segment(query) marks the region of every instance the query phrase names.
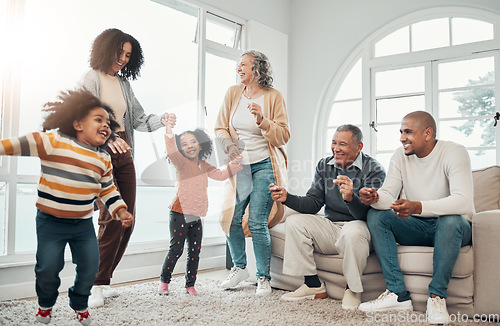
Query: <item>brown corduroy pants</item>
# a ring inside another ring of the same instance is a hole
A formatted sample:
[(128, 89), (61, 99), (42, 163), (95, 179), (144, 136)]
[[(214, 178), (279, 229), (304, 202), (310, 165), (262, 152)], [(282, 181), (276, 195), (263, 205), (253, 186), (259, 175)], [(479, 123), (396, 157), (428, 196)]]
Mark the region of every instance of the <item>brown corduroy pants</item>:
[[(114, 182), (120, 192), (122, 198), (128, 206), (128, 211), (134, 215), (134, 221), (129, 228), (123, 228), (121, 222), (112, 218), (107, 208), (100, 200), (95, 200), (100, 210), (98, 224), (99, 224), (98, 239), (100, 258), (99, 270), (94, 285), (109, 285), (114, 271), (124, 254), (134, 228), (135, 220), (136, 180), (135, 168), (131, 152), (120, 154), (114, 154), (108, 149), (112, 159)], [(129, 143), (123, 131), (118, 134)]]

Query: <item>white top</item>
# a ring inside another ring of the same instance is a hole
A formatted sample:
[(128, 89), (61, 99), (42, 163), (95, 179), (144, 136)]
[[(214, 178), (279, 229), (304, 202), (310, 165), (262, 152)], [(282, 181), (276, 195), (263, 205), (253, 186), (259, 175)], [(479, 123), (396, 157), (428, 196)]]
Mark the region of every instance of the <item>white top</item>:
[(127, 107), (125, 99), (117, 76), (111, 76), (101, 71), (97, 71), (101, 82), (101, 99), (105, 104), (109, 105), (114, 112), (116, 117), (116, 121), (119, 123), (120, 127), (115, 131), (124, 131), (124, 125), (123, 121), (126, 111)]
[(232, 119), (232, 123), (239, 136), (239, 149), (242, 155), (243, 155), (242, 164), (251, 164), (259, 162), (269, 157), (270, 155), (266, 139), (264, 137), (261, 130), (257, 125), (255, 116), (251, 113), (247, 106), (253, 102), (264, 108), (264, 96), (254, 99), (248, 99), (242, 95), (240, 101)]
[(390, 209), (390, 205), (397, 199), (402, 190), (401, 198), (422, 202), (422, 213), (418, 216), (433, 217), (456, 214), (463, 215), (470, 220), (473, 209), (473, 182), (469, 155), (464, 146), (452, 142), (439, 140), (430, 154), (423, 158), (419, 158), (415, 155), (405, 156), (403, 147), (398, 148), (392, 157), (387, 175), (383, 185), (378, 191), (379, 200), (371, 206), (377, 209)]

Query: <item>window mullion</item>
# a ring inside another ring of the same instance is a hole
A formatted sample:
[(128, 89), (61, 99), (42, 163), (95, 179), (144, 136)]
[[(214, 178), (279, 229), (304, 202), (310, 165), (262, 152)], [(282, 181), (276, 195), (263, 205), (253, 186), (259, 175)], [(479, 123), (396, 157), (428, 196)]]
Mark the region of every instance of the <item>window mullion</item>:
[(448, 29), (449, 36), (448, 38), (449, 40), (449, 46), (452, 46), (454, 43), (453, 36), (452, 23), (453, 17), (449, 17), (448, 20), (449, 31)]
[[(498, 51), (494, 54), (495, 62), (495, 94), (500, 94), (500, 83), (497, 81), (500, 81), (500, 54)], [(496, 137), (496, 148), (497, 146), (496, 155), (496, 164), (500, 166), (500, 150), (498, 149), (500, 142), (500, 126), (497, 124), (495, 133)], [(500, 111), (497, 105), (496, 109), (496, 113)]]
[(207, 14), (206, 10), (200, 8), (199, 11), (198, 36), (198, 67), (199, 65), (198, 74), (198, 107), (197, 126), (203, 127), (205, 123), (205, 87), (206, 65), (206, 22)]
[(425, 104), (426, 110), (435, 117), (439, 117), (439, 109), (438, 105), (439, 101), (438, 102), (439, 97), (438, 90), (438, 78), (436, 61), (432, 61), (424, 64), (425, 70)]

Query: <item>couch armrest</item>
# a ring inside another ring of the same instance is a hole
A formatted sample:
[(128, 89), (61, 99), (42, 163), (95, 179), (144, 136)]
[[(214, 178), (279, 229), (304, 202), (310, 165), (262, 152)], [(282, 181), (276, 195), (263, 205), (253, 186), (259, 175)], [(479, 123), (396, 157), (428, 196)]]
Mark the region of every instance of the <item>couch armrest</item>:
[(474, 304), (476, 313), (498, 313), (500, 310), (500, 283), (498, 280), (498, 275), (500, 268), (500, 210), (491, 210), (473, 214), (472, 227), (473, 239), (474, 261)]

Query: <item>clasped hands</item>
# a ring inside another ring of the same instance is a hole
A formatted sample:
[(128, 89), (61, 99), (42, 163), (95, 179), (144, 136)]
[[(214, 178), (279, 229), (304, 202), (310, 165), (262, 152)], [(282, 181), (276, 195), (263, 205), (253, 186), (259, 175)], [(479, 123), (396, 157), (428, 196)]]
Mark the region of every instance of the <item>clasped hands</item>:
[(127, 228), (131, 226), (134, 218), (132, 214), (129, 212), (123, 207), (122, 207), (118, 209), (117, 213), (116, 213), (119, 218), (121, 222), (123, 227)]
[[(108, 142), (108, 146), (114, 154), (118, 153), (123, 154), (129, 151), (132, 149), (126, 141), (119, 137), (116, 137), (115, 140), (109, 140)], [(169, 125), (173, 128), (175, 126), (176, 122), (176, 118), (175, 114), (166, 112), (162, 115), (161, 120), (164, 125), (171, 124)]]
[(237, 156), (228, 163), (229, 168), (233, 171), (237, 171), (241, 169), (241, 164), (240, 164), (242, 160), (243, 156), (242, 155), (238, 155), (240, 156)]
[(230, 159), (229, 165), (231, 165), (231, 169), (234, 169), (234, 166), (239, 166), (243, 158), (243, 157), (239, 150), (237, 145), (233, 143), (227, 149)]
[[(353, 199), (353, 184), (352, 180), (348, 177), (344, 175), (338, 175), (336, 179), (333, 180), (334, 183), (338, 185), (341, 194), (344, 201), (349, 202)], [(281, 202), (285, 202), (287, 197), (287, 192), (285, 188), (281, 186), (278, 186), (273, 183), (269, 184), (269, 189), (271, 193), (271, 197), (274, 201)]]
[[(393, 209), (395, 215), (403, 219), (405, 219), (412, 215), (416, 214), (420, 214), (422, 211), (422, 203), (419, 201), (412, 201), (405, 199), (398, 199), (391, 204), (390, 208)], [(363, 204), (367, 205), (371, 205), (377, 202), (379, 198), (378, 191), (374, 188), (361, 188), (359, 192), (360, 199)]]
[(171, 129), (175, 126), (176, 122), (176, 115), (173, 113), (169, 113), (165, 112), (162, 116), (161, 121), (166, 128), (166, 132), (169, 133), (171, 133)]

